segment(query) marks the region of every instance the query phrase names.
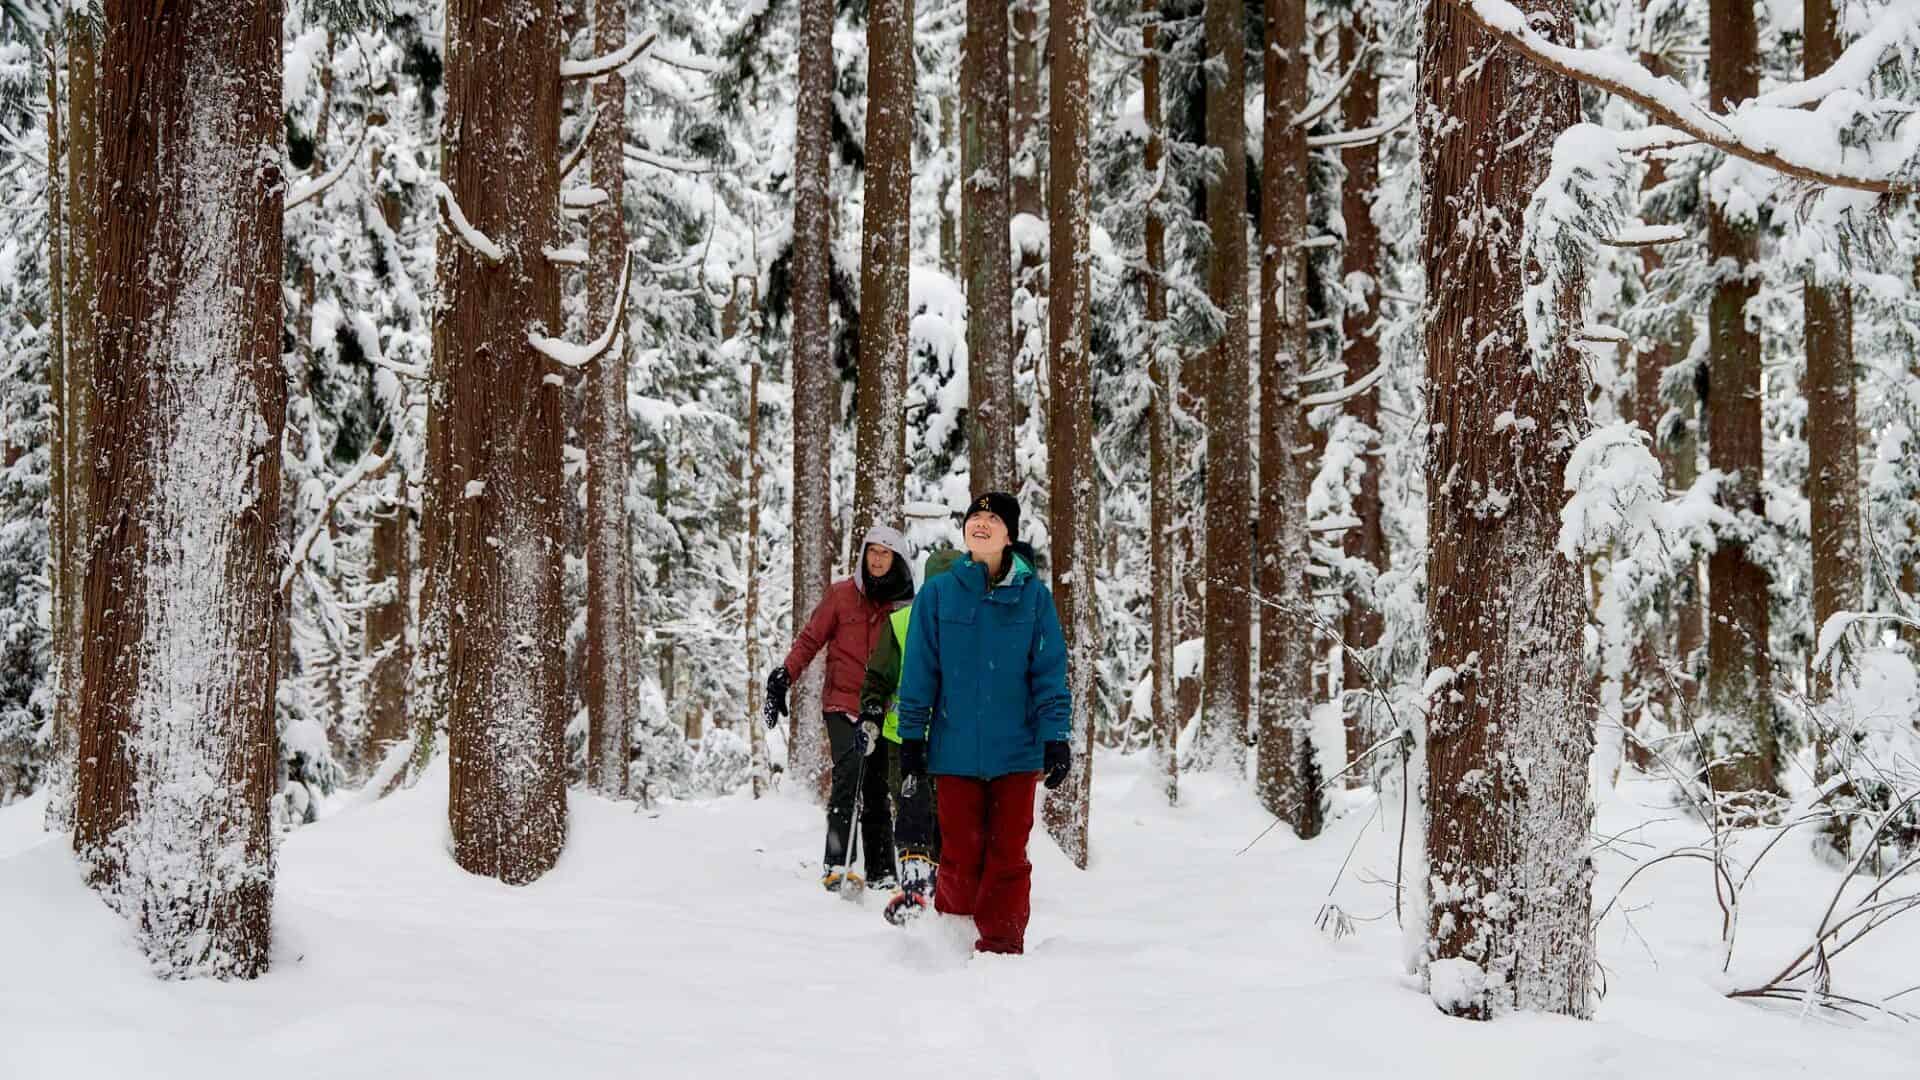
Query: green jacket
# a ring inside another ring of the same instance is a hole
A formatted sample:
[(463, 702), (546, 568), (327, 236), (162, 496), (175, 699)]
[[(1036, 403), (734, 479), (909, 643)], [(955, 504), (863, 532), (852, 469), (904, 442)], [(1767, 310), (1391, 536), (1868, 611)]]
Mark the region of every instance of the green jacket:
[[(869, 657), (860, 693), (860, 703), (863, 713), (877, 707), (887, 710), (882, 736), (893, 743), (900, 743), (896, 700), (911, 611), (910, 605), (893, 612), (890, 617), (891, 633), (880, 635)], [(924, 580), (929, 581), (946, 572), (963, 559), (962, 552), (952, 549), (942, 549), (931, 554), (927, 560)]]

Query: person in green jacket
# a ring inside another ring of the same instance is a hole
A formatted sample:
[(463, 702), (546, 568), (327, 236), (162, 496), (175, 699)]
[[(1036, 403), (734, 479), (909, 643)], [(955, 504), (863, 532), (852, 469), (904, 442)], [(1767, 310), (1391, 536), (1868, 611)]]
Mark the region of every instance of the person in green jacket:
[[(900, 889), (888, 903), (885, 913), (888, 921), (899, 925), (924, 910), (932, 900), (938, 845), (931, 783), (913, 785), (910, 791), (901, 791), (896, 776), (893, 783), (896, 806), (895, 836)], [(860, 694), (861, 721), (879, 726), (886, 741), (900, 744), (896, 700), (911, 611), (910, 605), (890, 614), (890, 633), (881, 633), (869, 658)], [(963, 553), (952, 548), (933, 552), (926, 562), (923, 581), (933, 580), (964, 560)]]

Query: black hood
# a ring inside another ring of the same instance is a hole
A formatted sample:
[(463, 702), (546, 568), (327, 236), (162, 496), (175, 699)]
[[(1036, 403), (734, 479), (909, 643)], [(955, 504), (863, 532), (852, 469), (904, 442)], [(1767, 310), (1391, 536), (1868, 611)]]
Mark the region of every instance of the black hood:
[(897, 603), (911, 600), (915, 592), (911, 571), (907, 559), (896, 555), (888, 572), (876, 580), (870, 573), (863, 555), (859, 569), (861, 592), (871, 601), (881, 604)]

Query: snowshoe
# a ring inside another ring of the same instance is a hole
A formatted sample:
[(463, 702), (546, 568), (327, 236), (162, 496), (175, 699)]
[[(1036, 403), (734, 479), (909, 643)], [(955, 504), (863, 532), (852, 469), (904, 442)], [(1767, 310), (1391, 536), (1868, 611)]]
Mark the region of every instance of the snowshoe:
[(892, 892), (900, 890), (900, 882), (890, 873), (882, 877), (875, 879), (869, 879), (866, 884), (866, 888), (870, 891), (883, 892)]
[(822, 878), (822, 884), (827, 891), (838, 893), (844, 888), (853, 891), (859, 890), (864, 882), (860, 873), (843, 866), (827, 867)]
[(903, 890), (895, 893), (889, 900), (883, 912), (886, 921), (895, 926), (904, 926), (917, 919), (931, 909), (931, 901), (926, 894), (918, 892), (908, 892)]
[(915, 919), (930, 909), (934, 888), (935, 866), (924, 854), (906, 853), (901, 857), (899, 867), (901, 887), (890, 899), (883, 913), (889, 924), (902, 926)]

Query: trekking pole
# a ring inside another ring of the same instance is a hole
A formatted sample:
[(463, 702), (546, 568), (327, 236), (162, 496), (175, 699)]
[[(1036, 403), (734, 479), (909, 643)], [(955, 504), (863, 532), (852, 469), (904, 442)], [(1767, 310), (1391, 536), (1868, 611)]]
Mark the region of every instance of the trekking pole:
[(849, 752), (855, 759), (851, 767), (856, 768), (849, 839), (845, 855), (846, 865), (839, 892), (843, 898), (858, 904), (865, 890), (864, 879), (860, 887), (849, 890), (848, 884), (859, 845), (865, 763), (857, 734), (856, 739)]

